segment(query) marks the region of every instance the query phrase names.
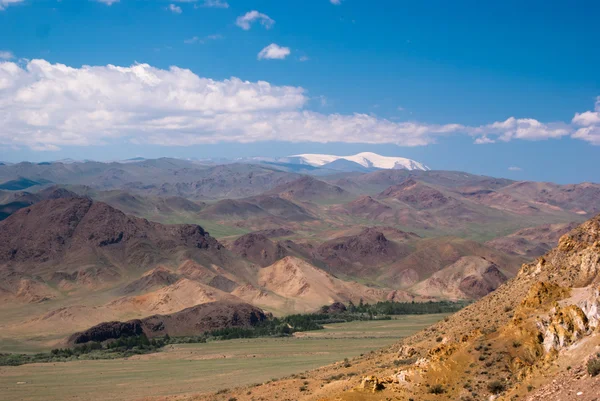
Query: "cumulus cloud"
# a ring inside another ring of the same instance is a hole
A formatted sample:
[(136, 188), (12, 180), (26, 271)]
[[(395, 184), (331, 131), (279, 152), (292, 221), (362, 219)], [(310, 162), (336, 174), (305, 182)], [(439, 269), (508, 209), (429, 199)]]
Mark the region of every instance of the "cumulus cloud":
[(145, 64), (122, 67), (113, 65), (72, 67), (40, 60), (22, 62), (0, 61), (0, 146), (26, 146), (38, 150), (55, 150), (68, 145), (92, 145), (123, 141), (176, 146), (222, 142), (252, 142), (273, 140), (295, 142), (339, 142), (380, 144), (391, 143), (406, 146), (417, 146), (435, 143), (439, 137), (458, 134), (475, 136), (481, 141), (551, 138), (562, 136), (565, 129), (577, 138), (599, 144), (600, 133), (592, 118), (575, 116), (574, 120), (586, 125), (577, 126), (558, 123), (545, 124), (529, 120), (509, 119), (505, 121), (477, 127), (471, 127), (458, 124), (430, 124), (412, 121), (396, 122), (366, 114), (326, 114), (308, 110), (311, 99), (302, 87), (273, 85), (265, 81), (251, 82), (235, 78), (215, 80), (198, 76), (189, 70), (176, 67), (161, 69)]
[(266, 59), (285, 59), (291, 52), (288, 47), (282, 47), (274, 43), (272, 43), (264, 48), (259, 52), (257, 57), (259, 60)]
[(265, 27), (266, 29), (270, 29), (275, 23), (275, 21), (265, 14), (259, 12), (255, 10), (247, 12), (244, 16), (239, 16), (236, 20), (236, 25), (245, 30), (250, 30), (253, 22), (259, 21), (261, 25)]
[(0, 64), (0, 144), (11, 146), (28, 146), (34, 149), (55, 149), (67, 145), (92, 145), (118, 140), (178, 146), (225, 141), (248, 142), (268, 140), (330, 142), (396, 143), (408, 146), (424, 145), (433, 142), (437, 135), (444, 135), (461, 129), (459, 125), (429, 125), (410, 122), (396, 123), (363, 114), (322, 114), (304, 109), (309, 99), (302, 87), (272, 85), (265, 81), (249, 82), (234, 78), (221, 81), (200, 77), (189, 70), (174, 67), (164, 70), (141, 64), (125, 67), (109, 65), (74, 68), (41, 60), (31, 60), (23, 66), (9, 61)]
[(0, 0), (0, 11), (5, 10), (8, 6), (13, 5), (19, 3), (21, 3), (25, 0)]
[(545, 124), (534, 119), (525, 118), (521, 119), (510, 117), (507, 120), (469, 129), (469, 133), (476, 135), (482, 135), (474, 142), (479, 144), (488, 143), (492, 143), (493, 139), (489, 138), (491, 136), (496, 136), (498, 140), (507, 142), (513, 139), (536, 140), (540, 140), (554, 138), (559, 138), (571, 134), (572, 131), (568, 124), (562, 123), (553, 123)]
[(596, 100), (594, 111), (588, 111), (581, 113), (577, 113), (571, 122), (578, 128), (572, 136), (578, 139), (584, 140), (596, 145), (600, 145), (600, 95)]
[(507, 169), (510, 171), (522, 171), (522, 168), (514, 166), (512, 166)]
[(182, 8), (174, 4), (170, 4), (167, 9), (176, 14), (181, 14), (182, 12)]

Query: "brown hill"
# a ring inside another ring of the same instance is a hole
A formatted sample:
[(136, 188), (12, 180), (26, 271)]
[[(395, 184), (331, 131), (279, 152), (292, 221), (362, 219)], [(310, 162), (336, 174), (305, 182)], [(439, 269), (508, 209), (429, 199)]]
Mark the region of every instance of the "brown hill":
[(278, 218), (284, 219), (287, 221), (307, 221), (315, 219), (305, 208), (287, 199), (277, 196), (269, 196), (264, 195), (244, 199), (256, 205), (271, 215)]
[(221, 200), (211, 205), (208, 205), (198, 216), (208, 219), (227, 219), (240, 220), (255, 219), (270, 220), (284, 222), (302, 222), (315, 219), (306, 209), (291, 201), (277, 196), (268, 196), (264, 195), (236, 200), (229, 199)]
[(501, 192), (509, 194), (516, 198), (526, 200), (541, 205), (553, 207), (557, 210), (562, 210), (583, 215), (591, 215), (600, 212), (600, 205), (597, 200), (600, 198), (600, 184), (588, 183), (561, 185), (551, 183), (529, 182), (518, 182), (502, 188)]
[(283, 258), (288, 255), (286, 247), (279, 243), (273, 241), (261, 234), (250, 233), (240, 237), (234, 241), (230, 248), (230, 250), (236, 254), (253, 262), (263, 267), (268, 266)]
[(348, 203), (336, 207), (332, 209), (335, 212), (341, 213), (353, 216), (360, 216), (360, 217), (372, 220), (383, 220), (387, 217), (393, 216), (393, 209), (389, 206), (377, 201), (370, 196), (362, 196)]
[(406, 245), (392, 242), (387, 239), (383, 233), (376, 228), (367, 228), (355, 235), (337, 238), (323, 243), (316, 249), (316, 256), (326, 264), (332, 272), (337, 272), (349, 275), (362, 276), (369, 276), (373, 274), (372, 267), (379, 267), (396, 261), (404, 257), (409, 254), (409, 249)]
[(266, 193), (277, 195), (285, 199), (289, 199), (299, 201), (317, 202), (332, 201), (342, 201), (353, 197), (351, 194), (338, 186), (332, 185), (309, 176), (303, 177), (276, 187)]
[(540, 256), (556, 246), (560, 237), (579, 225), (576, 223), (561, 223), (559, 224), (549, 224), (523, 229), (509, 235), (486, 242), (487, 245), (507, 253), (507, 254), (520, 255), (530, 258)]
[(208, 206), (199, 215), (208, 219), (246, 219), (252, 217), (270, 217), (269, 213), (252, 203), (247, 201), (239, 200), (225, 199)]
[(452, 237), (443, 237), (422, 240), (414, 242), (414, 247), (408, 255), (388, 266), (380, 271), (378, 280), (402, 288), (408, 288), (455, 263), (465, 256), (473, 256), (485, 259), (499, 268), (502, 273), (508, 277), (513, 277), (524, 260), (517, 256), (508, 256), (502, 252), (475, 241)]
[(77, 267), (87, 265), (116, 267), (128, 265), (147, 267), (164, 260), (165, 255), (173, 255), (179, 250), (184, 249), (205, 251), (206, 255), (217, 252), (223, 247), (199, 226), (191, 225), (179, 225), (167, 226), (128, 216), (104, 203), (94, 202), (87, 198), (70, 198), (44, 201), (19, 211), (0, 223), (0, 264), (25, 269), (30, 273), (45, 275), (53, 267), (59, 267), (64, 271), (77, 271)]
[(378, 199), (395, 199), (417, 209), (430, 209), (437, 208), (451, 204), (455, 201), (452, 197), (447, 196), (438, 190), (412, 179), (408, 179), (400, 184), (391, 186), (378, 195)]
[[(195, 275), (194, 280), (231, 292), (238, 284), (256, 278), (256, 267), (232, 254), (198, 225), (163, 225), (127, 215), (101, 202), (94, 202), (87, 198), (70, 198), (43, 201), (19, 211), (0, 223), (0, 276), (7, 278), (0, 287), (3, 299), (11, 299), (17, 302), (37, 302), (57, 298), (71, 297), (75, 293), (116, 289), (116, 294), (129, 294), (145, 292), (175, 283), (179, 278)], [(169, 268), (156, 270), (143, 275), (149, 270), (161, 265), (174, 268), (186, 263), (203, 266), (200, 272), (170, 273)], [(17, 291), (22, 283), (27, 283), (28, 295)], [(70, 305), (70, 301), (65, 301), (61, 305)], [(52, 288), (59, 288), (63, 293), (59, 293)]]
[(102, 323), (82, 332), (76, 333), (70, 336), (67, 342), (73, 345), (86, 343), (91, 341), (100, 342), (126, 336), (139, 335), (143, 333), (149, 338), (166, 336), (195, 336), (211, 330), (234, 327), (249, 328), (267, 319), (263, 311), (246, 303), (217, 301), (191, 307), (172, 314), (164, 315), (155, 315), (139, 320), (133, 320), (126, 322), (112, 322)]
[(451, 299), (478, 299), (497, 289), (497, 288), (508, 279), (495, 264), (481, 257), (475, 256), (465, 256), (452, 264), (435, 273), (425, 280), (412, 287), (410, 291), (420, 295)]
[(301, 259), (289, 256), (262, 270), (259, 274), (259, 285), (295, 304), (292, 310), (301, 311), (313, 311), (324, 305), (328, 305), (337, 302), (347, 302), (351, 300), (357, 303), (361, 298), (366, 302), (377, 302), (385, 299), (390, 290), (378, 288), (370, 288), (357, 283), (343, 281)]

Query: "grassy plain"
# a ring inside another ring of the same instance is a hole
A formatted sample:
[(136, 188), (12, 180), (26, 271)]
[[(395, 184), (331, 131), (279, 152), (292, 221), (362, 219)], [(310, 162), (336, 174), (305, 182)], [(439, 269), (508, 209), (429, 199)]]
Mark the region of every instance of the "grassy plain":
[(118, 360), (80, 361), (62, 363), (34, 364), (15, 367), (0, 367), (0, 398), (4, 401), (26, 400), (30, 401), (75, 400), (135, 400), (158, 396), (208, 392), (276, 379), (356, 356), (389, 345), (430, 325), (447, 316), (441, 315), (400, 316), (393, 320), (356, 322), (327, 325), (325, 330), (307, 333), (291, 338), (263, 338), (243, 340), (217, 341), (204, 344), (192, 344), (168, 346), (163, 352)]

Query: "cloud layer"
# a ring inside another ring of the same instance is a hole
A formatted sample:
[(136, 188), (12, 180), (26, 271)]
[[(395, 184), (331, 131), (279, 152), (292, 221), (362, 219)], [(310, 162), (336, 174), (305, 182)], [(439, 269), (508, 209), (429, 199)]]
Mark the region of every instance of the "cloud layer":
[(408, 146), (433, 144), (440, 136), (463, 134), (474, 136), (482, 143), (498, 140), (508, 141), (516, 139), (537, 140), (568, 135), (600, 145), (600, 98), (594, 110), (575, 115), (572, 124), (558, 123), (543, 124), (535, 120), (510, 118), (505, 121), (477, 127), (452, 124), (439, 125), (414, 122), (395, 122), (365, 114), (325, 114), (307, 110), (310, 99), (302, 87), (276, 86), (264, 81), (250, 82), (235, 78), (219, 81), (201, 77), (188, 70), (175, 67), (160, 69), (144, 64), (122, 67), (110, 65), (74, 68), (41, 60), (31, 60), (24, 64), (4, 61), (0, 65), (0, 146), (25, 146), (39, 150), (54, 150), (67, 145), (91, 145), (119, 141), (179, 146), (226, 141), (249, 142), (273, 140), (296, 142), (322, 142), (391, 143)]

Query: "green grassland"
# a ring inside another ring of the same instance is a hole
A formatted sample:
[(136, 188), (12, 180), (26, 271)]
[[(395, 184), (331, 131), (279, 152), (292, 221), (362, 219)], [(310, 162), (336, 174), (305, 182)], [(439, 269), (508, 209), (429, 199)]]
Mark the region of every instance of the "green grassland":
[(280, 338), (263, 338), (210, 342), (203, 344), (170, 345), (162, 352), (117, 360), (81, 361), (24, 365), (16, 367), (0, 367), (0, 397), (3, 401), (30, 400), (96, 400), (100, 399), (123, 400), (133, 400), (147, 397), (207, 392), (267, 381), (284, 377), (365, 353), (391, 344), (401, 338), (412, 334), (444, 318), (445, 314), (401, 316), (393, 320), (353, 322), (327, 325), (324, 331), (301, 333), (296, 337)]

